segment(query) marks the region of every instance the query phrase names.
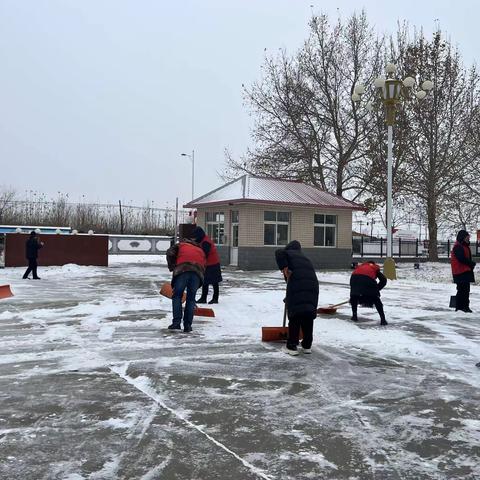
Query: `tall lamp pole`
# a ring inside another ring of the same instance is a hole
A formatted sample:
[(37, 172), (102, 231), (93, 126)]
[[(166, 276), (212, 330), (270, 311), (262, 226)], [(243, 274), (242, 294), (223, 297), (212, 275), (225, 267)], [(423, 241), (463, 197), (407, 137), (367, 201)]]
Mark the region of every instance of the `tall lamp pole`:
[[(378, 77), (373, 84), (380, 93), (381, 100), (385, 107), (388, 140), (387, 161), (387, 255), (384, 264), (384, 273), (387, 278), (392, 279), (396, 279), (396, 269), (393, 257), (393, 208), (392, 204), (393, 192), (393, 173), (392, 169), (393, 159), (393, 127), (395, 123), (397, 109), (404, 99), (408, 99), (410, 90), (415, 84), (415, 79), (409, 76), (402, 80), (395, 78), (396, 66), (392, 63), (388, 63), (386, 67), (387, 79), (383, 76)], [(420, 100), (425, 98), (429, 91), (433, 89), (433, 83), (429, 80), (425, 80), (421, 85), (421, 89), (414, 94)], [(365, 86), (361, 84), (357, 84), (352, 95), (352, 102), (359, 102), (362, 96), (365, 92)], [(369, 111), (373, 110), (373, 106), (370, 101), (366, 106)]]
[(184, 156), (189, 157), (192, 163), (192, 184), (191, 189), (192, 201), (194, 198), (194, 180), (195, 164), (195, 160), (194, 151), (193, 149), (191, 154), (182, 153), (181, 156)]

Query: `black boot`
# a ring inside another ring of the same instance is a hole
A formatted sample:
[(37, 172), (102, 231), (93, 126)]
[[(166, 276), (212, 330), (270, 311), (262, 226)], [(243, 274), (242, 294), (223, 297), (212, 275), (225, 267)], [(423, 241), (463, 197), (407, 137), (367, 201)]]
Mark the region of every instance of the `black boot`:
[(207, 298), (202, 295), (197, 301), (196, 299), (196, 303), (200, 304), (204, 304), (207, 303)]
[(208, 303), (209, 304), (218, 304), (218, 298), (213, 297)]

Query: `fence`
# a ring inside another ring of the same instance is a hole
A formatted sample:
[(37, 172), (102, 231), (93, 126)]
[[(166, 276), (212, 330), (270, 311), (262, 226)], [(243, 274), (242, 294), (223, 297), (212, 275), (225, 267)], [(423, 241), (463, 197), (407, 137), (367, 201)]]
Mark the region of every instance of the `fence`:
[[(393, 240), (392, 251), (393, 257), (410, 257), (414, 258), (423, 257), (428, 257), (429, 251), (429, 244), (428, 240), (422, 241), (418, 239), (412, 240), (398, 238)], [(383, 238), (371, 241), (370, 239), (363, 237), (354, 239), (352, 244), (354, 256), (367, 257), (386, 257), (387, 249), (387, 239)], [(455, 240), (437, 241), (437, 249), (439, 258), (449, 258), (451, 250), (455, 242)], [(472, 242), (470, 246), (472, 252), (472, 256), (479, 256), (480, 252), (480, 242), (476, 241), (475, 243)]]
[[(116, 233), (148, 235), (174, 235), (176, 220), (176, 212), (174, 208), (154, 208), (150, 205), (142, 207), (130, 205), (78, 203), (69, 202), (63, 197), (55, 201), (23, 200), (10, 200), (0, 203), (0, 224), (9, 225), (66, 225), (81, 232), (87, 232), (91, 229), (96, 233)], [(189, 212), (185, 210), (178, 210), (178, 223), (186, 223)]]
[(108, 254), (141, 254), (148, 255), (165, 254), (173, 241), (173, 237), (169, 236), (155, 236), (113, 235), (109, 235), (109, 245)]

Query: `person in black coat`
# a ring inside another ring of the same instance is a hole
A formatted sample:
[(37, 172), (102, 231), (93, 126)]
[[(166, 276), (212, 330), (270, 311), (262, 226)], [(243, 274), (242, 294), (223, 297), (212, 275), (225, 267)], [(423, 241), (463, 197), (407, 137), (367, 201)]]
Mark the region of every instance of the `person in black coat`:
[(358, 321), (357, 310), (359, 304), (369, 307), (375, 306), (380, 316), (380, 325), (388, 325), (386, 320), (382, 302), (380, 298), (380, 291), (384, 288), (387, 283), (387, 279), (380, 270), (380, 268), (374, 261), (370, 261), (358, 265), (353, 272), (350, 279), (350, 301), (352, 309), (352, 321)]
[(285, 302), (289, 321), (289, 330), (286, 348), (286, 353), (293, 355), (298, 355), (297, 347), (299, 342), (300, 327), (303, 333), (303, 339), (301, 345), (304, 353), (311, 353), (311, 347), (313, 340), (313, 322), (317, 315), (319, 288), (318, 280), (313, 266), (311, 262), (301, 251), (301, 244), (295, 240), (288, 244), (285, 248), (276, 250), (275, 255), (278, 267), (282, 271), (287, 282), (287, 289)]
[(470, 238), (469, 233), (465, 230), (460, 230), (457, 235), (457, 240), (455, 243), (451, 253), (451, 264), (453, 279), (457, 286), (456, 305), (456, 311), (460, 310), (464, 312), (471, 313), (472, 311), (469, 305), (470, 284), (475, 282), (474, 272), (473, 271), (476, 265), (476, 263), (472, 261), (470, 246)]
[(28, 267), (23, 276), (23, 279), (27, 279), (30, 273), (33, 272), (33, 279), (40, 279), (37, 274), (37, 266), (38, 250), (45, 244), (39, 241), (35, 231), (32, 231), (29, 238), (26, 242), (25, 246), (26, 250), (26, 258), (28, 261)]

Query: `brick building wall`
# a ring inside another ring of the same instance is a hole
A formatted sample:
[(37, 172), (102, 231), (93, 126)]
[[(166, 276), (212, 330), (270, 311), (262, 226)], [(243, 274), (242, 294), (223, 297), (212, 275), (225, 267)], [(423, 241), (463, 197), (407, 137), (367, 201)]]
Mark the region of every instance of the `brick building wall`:
[[(304, 251), (312, 261), (316, 268), (347, 268), (351, 261), (352, 237), (352, 211), (345, 209), (326, 209), (307, 207), (293, 207), (289, 206), (245, 204), (241, 205), (228, 205), (205, 208), (199, 208), (197, 214), (197, 223), (206, 230), (205, 212), (223, 212), (225, 216), (225, 246), (218, 246), (223, 265), (228, 265), (230, 261), (231, 227), (231, 211), (237, 210), (239, 214), (239, 240), (238, 267), (247, 270), (276, 268), (274, 257), (274, 251), (280, 247), (270, 246), (264, 246), (264, 211), (281, 211), (290, 213), (290, 240), (298, 240), (302, 245)], [(314, 214), (337, 215), (337, 228), (336, 247), (314, 247)]]

